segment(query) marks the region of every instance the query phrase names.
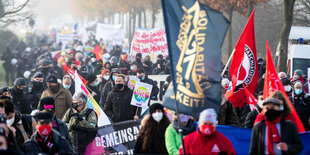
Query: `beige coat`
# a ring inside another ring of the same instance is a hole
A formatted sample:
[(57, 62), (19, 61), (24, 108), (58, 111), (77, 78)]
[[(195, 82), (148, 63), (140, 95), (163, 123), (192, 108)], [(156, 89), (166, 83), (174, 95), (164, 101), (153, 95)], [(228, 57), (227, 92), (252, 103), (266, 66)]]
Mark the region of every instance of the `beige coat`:
[[(41, 96), (41, 99), (48, 96), (51, 97), (53, 97), (55, 100), (55, 114), (57, 118), (62, 119), (64, 115), (69, 108), (71, 108), (72, 102), (72, 96), (70, 92), (66, 89), (64, 88), (60, 85), (59, 89), (57, 93), (52, 92), (49, 88), (44, 91)], [(39, 101), (38, 108), (39, 108), (41, 103)]]

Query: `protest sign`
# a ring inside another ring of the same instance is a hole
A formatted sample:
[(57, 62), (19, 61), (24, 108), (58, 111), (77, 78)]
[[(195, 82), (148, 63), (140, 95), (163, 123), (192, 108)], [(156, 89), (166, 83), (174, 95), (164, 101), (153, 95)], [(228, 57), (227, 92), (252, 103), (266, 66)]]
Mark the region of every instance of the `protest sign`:
[(170, 75), (149, 75), (148, 78), (152, 79), (154, 82), (155, 80), (159, 89), (159, 94), (158, 92), (157, 100), (151, 100), (151, 104), (154, 103), (161, 103), (163, 99), (164, 93), (164, 82), (165, 84), (167, 77)]
[(57, 33), (56, 36), (56, 43), (62, 42), (62, 46), (61, 49), (65, 49), (66, 44), (71, 41), (73, 41), (73, 40), (75, 36), (75, 34), (67, 34)]
[(121, 44), (125, 39), (125, 31), (122, 27), (122, 25), (117, 25), (105, 24), (97, 23), (96, 28), (96, 39), (98, 40), (102, 39), (104, 41), (112, 41), (112, 42)]
[(157, 55), (161, 54), (165, 57), (169, 56), (168, 55), (168, 50), (167, 46), (166, 33), (164, 28), (158, 29), (141, 29), (139, 28), (135, 30), (135, 34), (132, 42), (131, 49), (131, 55), (134, 59), (137, 53), (141, 53), (143, 58), (148, 55), (149, 55), (152, 61), (155, 62)]
[(131, 101), (131, 105), (137, 106), (140, 107), (146, 107), (148, 106), (148, 102), (149, 102), (152, 89), (152, 85), (145, 83), (141, 82), (137, 82), (135, 86), (135, 87)]
[(90, 129), (82, 128), (78, 128), (76, 136), (77, 142), (77, 148), (78, 154), (113, 154), (111, 153), (120, 154), (133, 154), (133, 150), (140, 128), (140, 121), (130, 120), (132, 121), (127, 121), (113, 124), (105, 126), (98, 128)]
[(128, 87), (132, 90), (136, 89), (135, 88), (136, 83), (141, 81), (140, 80), (139, 78), (138, 80), (138, 78), (134, 76), (130, 76), (128, 83)]

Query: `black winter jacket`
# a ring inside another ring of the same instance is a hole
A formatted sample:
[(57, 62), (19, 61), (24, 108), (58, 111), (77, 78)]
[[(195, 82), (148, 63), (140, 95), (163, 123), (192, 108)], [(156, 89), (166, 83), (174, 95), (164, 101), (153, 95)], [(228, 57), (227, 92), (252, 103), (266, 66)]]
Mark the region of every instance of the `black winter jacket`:
[[(60, 133), (53, 129), (52, 130), (53, 134), (53, 138), (52, 139), (54, 143), (54, 145), (58, 150), (58, 154), (61, 155), (74, 154), (72, 147), (70, 145), (66, 139), (60, 135)], [(40, 146), (38, 139), (36, 138), (38, 133), (36, 131), (31, 137), (31, 139), (27, 140), (23, 145), (22, 150), (25, 154), (26, 155), (36, 155), (42, 153), (44, 153), (41, 147)]]
[[(281, 133), (281, 142), (282, 142), (286, 143), (288, 147), (288, 151), (282, 151), (283, 155), (293, 154), (297, 154), (301, 152), (303, 148), (303, 145), (300, 138), (298, 134), (297, 128), (293, 122), (282, 119), (280, 122), (280, 126), (281, 130), (280, 135)], [(250, 154), (253, 155), (261, 155), (265, 154), (265, 135), (266, 127), (265, 121), (260, 121), (262, 122), (259, 122), (253, 127), (252, 134), (250, 149)]]
[(304, 127), (306, 131), (310, 130), (309, 124), (308, 121), (310, 117), (310, 97), (307, 93), (306, 95), (303, 91), (303, 93), (299, 95), (295, 95), (297, 94), (293, 93), (293, 98), (292, 96), (294, 107), (296, 111), (299, 116), (300, 119), (303, 124)]
[(156, 82), (155, 82), (151, 79), (149, 79), (147, 75), (146, 75), (144, 79), (139, 82), (141, 82), (149, 84), (153, 86), (152, 88), (151, 97), (152, 100), (157, 100), (157, 96), (159, 92), (159, 89)]
[[(30, 99), (26, 96), (28, 95), (27, 91), (21, 91), (19, 90), (15, 87), (13, 87), (10, 91), (12, 95), (13, 99), (12, 99), (16, 110), (20, 112), (22, 114), (30, 114), (31, 112), (31, 106), (29, 100)], [(25, 89), (27, 89), (26, 87)]]
[(255, 108), (255, 109), (247, 114), (243, 127), (248, 128), (253, 128), (254, 124), (255, 121), (257, 116), (262, 110), (262, 108), (260, 108), (257, 104)]
[(56, 130), (62, 135), (60, 136), (62, 136), (68, 141), (70, 145), (72, 145), (71, 142), (71, 137), (70, 137), (67, 125), (61, 120), (56, 117), (55, 116), (54, 119), (55, 121), (55, 117), (56, 118), (57, 128), (55, 127), (52, 128)]
[(122, 90), (121, 92), (118, 88), (113, 87), (111, 92), (108, 94), (106, 102), (104, 107), (104, 111), (107, 115), (107, 116), (111, 118), (113, 123), (130, 120), (133, 120), (134, 117), (138, 108), (138, 110), (137, 115), (140, 116), (141, 110), (142, 109), (137, 107), (130, 104), (133, 93), (132, 89), (131, 91), (125, 84), (123, 92)]

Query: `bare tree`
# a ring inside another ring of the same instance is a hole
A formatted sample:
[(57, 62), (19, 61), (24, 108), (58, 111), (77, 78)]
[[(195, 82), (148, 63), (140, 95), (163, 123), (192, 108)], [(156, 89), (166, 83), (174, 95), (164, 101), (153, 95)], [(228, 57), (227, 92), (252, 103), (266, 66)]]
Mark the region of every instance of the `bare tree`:
[(29, 10), (27, 10), (25, 9), (31, 0), (0, 0), (0, 24), (4, 26), (5, 26), (18, 22), (27, 20), (31, 18), (32, 16), (32, 12)]
[(284, 24), (281, 33), (280, 37), (280, 41), (279, 60), (279, 64), (277, 69), (279, 72), (282, 71), (286, 71), (288, 48), (288, 41), (289, 35), (293, 21), (293, 15), (295, 0), (283, 0), (284, 6), (283, 12), (284, 18)]
[(296, 0), (296, 2), (294, 10), (294, 25), (305, 26), (310, 26), (310, 1), (308, 0)]

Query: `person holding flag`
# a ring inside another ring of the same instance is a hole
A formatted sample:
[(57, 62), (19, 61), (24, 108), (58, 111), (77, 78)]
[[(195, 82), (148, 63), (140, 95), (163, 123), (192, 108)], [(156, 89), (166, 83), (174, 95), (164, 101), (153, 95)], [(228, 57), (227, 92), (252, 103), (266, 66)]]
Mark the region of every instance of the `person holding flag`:
[(97, 125), (98, 120), (95, 111), (91, 109), (86, 105), (87, 101), (87, 97), (84, 93), (80, 91), (81, 92), (77, 92), (73, 95), (73, 99), (72, 106), (65, 114), (62, 120), (68, 127), (73, 146), (76, 147), (76, 131), (77, 131), (79, 127), (88, 128), (95, 128)]

